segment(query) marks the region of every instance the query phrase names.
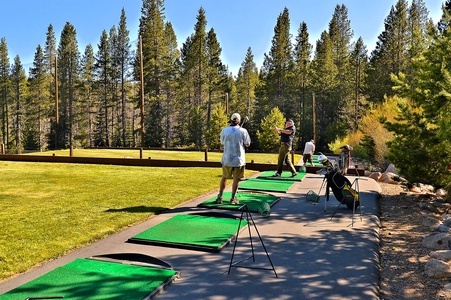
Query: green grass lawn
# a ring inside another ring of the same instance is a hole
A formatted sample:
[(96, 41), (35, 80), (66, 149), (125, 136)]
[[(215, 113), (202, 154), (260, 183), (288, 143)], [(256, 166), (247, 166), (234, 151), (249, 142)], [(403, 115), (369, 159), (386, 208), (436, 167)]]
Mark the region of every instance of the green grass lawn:
[[(0, 195), (0, 222), (1, 226), (0, 237), (0, 280), (7, 278), (81, 247), (122, 229), (196, 197), (218, 189), (221, 172), (219, 168), (167, 168), (49, 163), (37, 163), (0, 161), (1, 174)], [(251, 171), (246, 171), (246, 176), (250, 175)]]

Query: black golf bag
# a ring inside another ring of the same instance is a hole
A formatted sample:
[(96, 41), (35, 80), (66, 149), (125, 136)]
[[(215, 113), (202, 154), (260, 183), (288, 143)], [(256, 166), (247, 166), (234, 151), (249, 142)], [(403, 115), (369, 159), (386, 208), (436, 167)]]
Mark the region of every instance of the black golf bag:
[[(356, 208), (360, 205), (359, 200), (359, 196), (357, 192), (353, 189), (350, 181), (342, 174), (338, 170), (334, 169), (328, 169), (327, 173), (325, 173), (325, 179), (327, 180), (326, 191), (326, 200), (329, 201), (329, 195), (330, 191), (329, 188), (332, 189), (333, 194), (340, 203), (344, 204), (351, 209)], [(353, 206), (355, 202), (355, 207)]]
[[(332, 191), (337, 200), (342, 204), (345, 204), (348, 208), (353, 209), (357, 208), (360, 204), (359, 199), (359, 192), (357, 191), (352, 188), (353, 184), (340, 172), (339, 168), (335, 165), (323, 154), (319, 152), (318, 160), (323, 166), (322, 170), (317, 171), (317, 175), (318, 174), (324, 175), (324, 179), (326, 182), (326, 201), (329, 201), (330, 189), (332, 189)], [(357, 184), (356, 186), (357, 190), (358, 190)], [(321, 191), (323, 184), (320, 190)]]

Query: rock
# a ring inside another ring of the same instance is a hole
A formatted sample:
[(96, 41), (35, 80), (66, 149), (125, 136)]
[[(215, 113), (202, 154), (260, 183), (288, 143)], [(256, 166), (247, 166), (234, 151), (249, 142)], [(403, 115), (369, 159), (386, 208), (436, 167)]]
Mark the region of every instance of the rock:
[(390, 164), (387, 168), (385, 172), (388, 173), (393, 173), (397, 175), (398, 175), (398, 171), (397, 173), (395, 166), (392, 164)]
[(429, 253), (429, 255), (433, 258), (440, 260), (445, 261), (445, 262), (451, 260), (451, 250), (437, 250)]
[(412, 192), (417, 193), (421, 193), (421, 189), (418, 187), (417, 186), (413, 186), (410, 190)]
[(451, 218), (450, 217), (446, 218), (443, 222), (443, 224), (449, 227), (451, 227)]
[(437, 226), (441, 225), (440, 219), (439, 221), (438, 219), (428, 216), (424, 218), (422, 222), (422, 226), (432, 229), (437, 227)]
[(436, 192), (436, 196), (442, 197), (446, 196), (447, 193), (446, 192), (444, 189), (438, 189)]
[(367, 177), (374, 179), (375, 181), (379, 181), (382, 174), (379, 172), (373, 172)]
[(382, 173), (380, 178), (379, 180), (380, 182), (389, 183), (399, 183), (395, 181), (394, 182), (393, 178), (398, 176), (396, 174), (389, 172), (384, 172), (386, 173)]
[(434, 228), (433, 231), (436, 232), (448, 233), (451, 234), (451, 228), (443, 224), (440, 224)]
[(422, 245), (430, 249), (441, 250), (451, 250), (451, 235), (447, 233), (434, 233), (434, 232), (424, 236)]
[(433, 206), (431, 203), (422, 201), (421, 203), (420, 201), (418, 205), (420, 209), (429, 211), (435, 213), (440, 213), (440, 212), (438, 208)]
[(440, 260), (435, 259), (431, 259), (426, 263), (425, 270), (426, 274), (430, 277), (437, 278), (451, 278), (451, 268), (449, 264)]

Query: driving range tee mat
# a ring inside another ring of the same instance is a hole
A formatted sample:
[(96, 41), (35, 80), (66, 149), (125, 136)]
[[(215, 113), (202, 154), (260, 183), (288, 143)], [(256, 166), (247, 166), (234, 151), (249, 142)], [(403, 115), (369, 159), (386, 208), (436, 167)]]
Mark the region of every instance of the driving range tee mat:
[(303, 181), (302, 180), (306, 174), (305, 172), (298, 172), (296, 176), (292, 176), (292, 173), (287, 171), (282, 172), (281, 176), (276, 177), (272, 176), (275, 174), (275, 171), (265, 171), (256, 178), (262, 179), (275, 180)]
[(150, 299), (154, 296), (166, 286), (170, 284), (178, 274), (173, 269), (163, 269), (144, 266), (102, 261), (98, 260), (79, 258), (65, 265), (59, 267), (35, 279), (0, 296), (1, 300), (45, 299), (98, 300), (103, 299), (113, 300), (134, 299), (138, 300), (143, 299)]
[(238, 225), (240, 230), (247, 225), (247, 220), (242, 220), (240, 225), (240, 219), (234, 218), (222, 218), (206, 216), (179, 214), (148, 229), (132, 237), (128, 242), (185, 249), (212, 252), (220, 252), (225, 246), (229, 244), (238, 231)]
[(288, 180), (271, 180), (255, 178), (249, 178), (239, 184), (238, 188), (241, 189), (253, 190), (262, 191), (266, 191), (281, 192), (285, 193), (294, 185), (294, 181)]
[(236, 194), (236, 198), (239, 200), (239, 205), (234, 205), (229, 203), (231, 198), (232, 192), (224, 192), (222, 198), (224, 203), (220, 204), (216, 204), (217, 195), (199, 204), (198, 207), (211, 208), (216, 208), (228, 210), (241, 210), (243, 204), (246, 204), (248, 210), (254, 212), (258, 212), (258, 208), (262, 206), (265, 202), (271, 207), (281, 199), (276, 196), (268, 194), (249, 191), (241, 191)]

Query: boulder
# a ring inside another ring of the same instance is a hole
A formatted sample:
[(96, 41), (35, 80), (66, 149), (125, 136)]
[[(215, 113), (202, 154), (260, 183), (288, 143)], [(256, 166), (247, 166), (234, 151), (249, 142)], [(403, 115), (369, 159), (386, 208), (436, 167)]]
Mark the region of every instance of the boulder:
[(441, 250), (451, 250), (451, 235), (447, 233), (441, 233), (433, 232), (423, 237), (423, 241), (422, 245), (430, 249)]
[(399, 183), (395, 181), (394, 182), (393, 178), (398, 176), (394, 173), (390, 172), (384, 172), (386, 173), (382, 173), (380, 178), (379, 180), (380, 182), (389, 183)]
[(433, 258), (447, 262), (447, 261), (451, 260), (451, 250), (437, 250), (429, 253), (429, 255)]
[(438, 278), (451, 278), (451, 268), (449, 264), (443, 261), (436, 259), (430, 259), (426, 264), (425, 268), (425, 272), (429, 277)]
[(367, 177), (374, 179), (375, 181), (379, 181), (382, 174), (379, 172), (373, 172)]
[(437, 227), (441, 224), (441, 221), (436, 218), (428, 216), (424, 218), (422, 222), (422, 226), (425, 227), (430, 228), (428, 229), (433, 229)]
[(387, 168), (385, 172), (388, 173), (393, 173), (397, 175), (398, 175), (398, 171), (397, 173), (395, 166), (392, 164), (390, 164)]

